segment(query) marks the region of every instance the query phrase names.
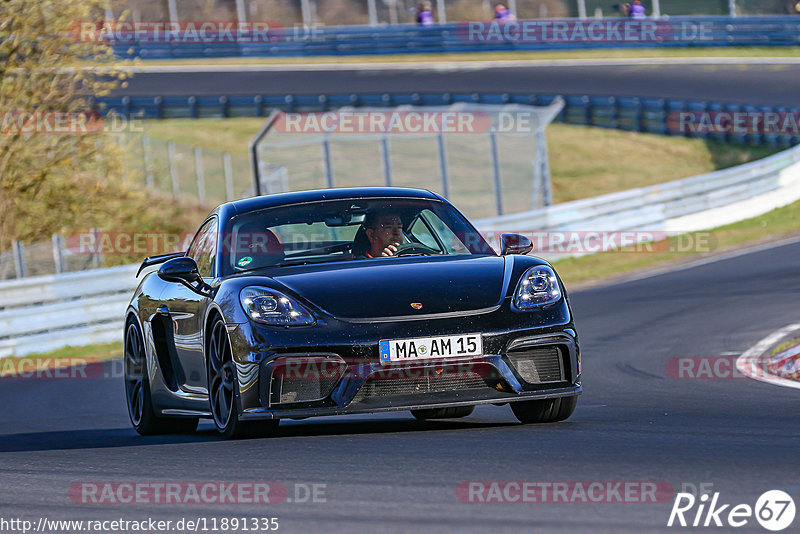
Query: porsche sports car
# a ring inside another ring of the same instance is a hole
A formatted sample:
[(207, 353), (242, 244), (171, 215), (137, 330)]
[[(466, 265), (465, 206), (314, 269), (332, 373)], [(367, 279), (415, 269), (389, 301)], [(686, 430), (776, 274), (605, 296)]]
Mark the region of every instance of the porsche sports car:
[(300, 419), (317, 416), (408, 410), (419, 419), (467, 417), (477, 404), (509, 405), (522, 423), (545, 423), (568, 419), (582, 390), (579, 344), (566, 291), (555, 270), (543, 259), (526, 256), (533, 246), (524, 235), (503, 234), (499, 256), (469, 221), (443, 197), (429, 191), (398, 188), (358, 188), (283, 193), (226, 203), (215, 209), (200, 227), (185, 253), (146, 258), (139, 271), (148, 270), (131, 299), (125, 318), (125, 388), (131, 423), (140, 434), (193, 432), (200, 418), (212, 418), (219, 432), (230, 438), (270, 433), (282, 418)]

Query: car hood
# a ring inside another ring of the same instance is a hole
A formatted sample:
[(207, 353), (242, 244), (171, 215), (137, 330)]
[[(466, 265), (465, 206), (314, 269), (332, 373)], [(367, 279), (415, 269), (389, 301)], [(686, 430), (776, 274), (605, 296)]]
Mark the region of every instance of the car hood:
[(298, 295), (335, 317), (346, 319), (382, 319), (472, 312), (494, 308), (501, 304), (506, 293), (506, 260), (502, 257), (478, 256), (435, 257), (423, 257), (366, 260), (319, 268), (294, 268), (272, 275), (273, 279)]

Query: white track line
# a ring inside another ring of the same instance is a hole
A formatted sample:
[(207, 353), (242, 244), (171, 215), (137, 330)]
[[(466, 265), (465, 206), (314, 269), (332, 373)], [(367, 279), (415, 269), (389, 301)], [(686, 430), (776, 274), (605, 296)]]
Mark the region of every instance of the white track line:
[(495, 68), (521, 68), (608, 66), (693, 65), (793, 65), (800, 64), (800, 57), (679, 57), (674, 58), (565, 59), (561, 60), (504, 60), (482, 61), (448, 61), (424, 63), (412, 62), (304, 64), (266, 64), (216, 65), (141, 65), (133, 67), (122, 67), (123, 70), (134, 73), (150, 73), (241, 72), (332, 71), (352, 70), (371, 71), (393, 70), (434, 71), (471, 71)]
[(793, 332), (800, 329), (800, 323), (794, 323), (786, 326), (772, 333), (760, 341), (740, 356), (737, 360), (737, 368), (741, 373), (750, 378), (761, 381), (780, 386), (800, 389), (800, 382), (784, 378), (769, 374), (765, 371), (764, 358), (765, 352), (782, 338)]

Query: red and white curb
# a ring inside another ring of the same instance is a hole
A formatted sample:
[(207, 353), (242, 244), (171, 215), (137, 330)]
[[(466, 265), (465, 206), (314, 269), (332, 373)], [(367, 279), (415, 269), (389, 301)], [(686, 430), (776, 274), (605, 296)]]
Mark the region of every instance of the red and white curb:
[(783, 338), (795, 331), (800, 330), (800, 323), (795, 323), (786, 326), (772, 333), (760, 341), (740, 356), (737, 360), (736, 365), (739, 372), (750, 378), (779, 386), (800, 389), (800, 381), (794, 380), (771, 374), (767, 370), (767, 361), (772, 357), (764, 353)]

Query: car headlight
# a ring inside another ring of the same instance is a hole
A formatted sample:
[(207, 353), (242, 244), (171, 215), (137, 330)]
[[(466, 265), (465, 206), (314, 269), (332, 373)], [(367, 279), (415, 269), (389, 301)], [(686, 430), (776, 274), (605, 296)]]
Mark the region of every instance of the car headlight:
[(307, 326), (315, 323), (315, 318), (308, 309), (295, 300), (275, 290), (262, 287), (246, 287), (240, 293), (240, 301), (243, 308), (252, 320), (262, 323), (275, 326)]
[(562, 292), (555, 274), (552, 268), (548, 266), (537, 266), (529, 269), (522, 276), (518, 284), (513, 301), (514, 307), (520, 310), (525, 310), (553, 303), (561, 299)]

